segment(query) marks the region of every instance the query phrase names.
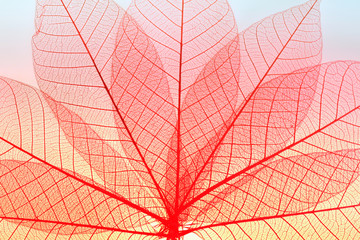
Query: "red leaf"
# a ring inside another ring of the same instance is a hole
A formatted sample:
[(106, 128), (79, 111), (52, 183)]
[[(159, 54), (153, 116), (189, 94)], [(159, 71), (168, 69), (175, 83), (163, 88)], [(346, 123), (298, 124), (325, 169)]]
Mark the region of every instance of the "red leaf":
[(146, 239), (179, 239), (193, 233), (203, 239), (288, 239), (292, 238), (341, 239), (349, 235), (358, 239), (359, 202), (357, 186), (359, 182), (359, 123), (360, 63), (349, 61), (320, 64), (322, 44), (320, 28), (319, 1), (314, 0), (264, 19), (239, 34), (227, 0), (195, 1), (134, 0), (126, 12), (110, 0), (37, 0), (36, 32), (33, 38), (34, 65), (40, 91), (7, 78), (0, 78), (0, 222), (2, 239), (67, 239), (75, 237), (81, 239)]
[[(216, 195), (211, 200), (207, 199), (201, 200), (209, 203), (206, 214), (200, 212), (198, 216), (192, 217), (201, 222), (213, 222), (214, 224), (225, 222), (239, 222), (256, 221), (276, 216), (284, 216), (301, 212), (305, 210), (310, 211), (317, 209), (318, 205), (339, 193), (341, 193), (349, 187), (349, 183), (356, 181), (360, 173), (359, 164), (359, 150), (342, 150), (333, 152), (323, 152), (297, 155), (289, 157), (284, 157), (280, 156), (280, 159), (266, 163), (244, 174), (220, 191), (216, 191)], [(228, 210), (231, 214), (227, 214)]]
[[(113, 62), (113, 82), (110, 89), (111, 97), (113, 98), (118, 110), (114, 115), (118, 127), (119, 135), (123, 148), (127, 155), (132, 158), (130, 164), (136, 161), (145, 163), (148, 172), (157, 184), (155, 186), (158, 190), (168, 210), (172, 207), (169, 200), (170, 193), (161, 189), (169, 179), (165, 177), (163, 172), (159, 172), (158, 169), (163, 169), (168, 167), (167, 156), (176, 150), (170, 146), (171, 133), (175, 131), (176, 121), (175, 110), (176, 110), (171, 97), (166, 73), (163, 69), (161, 61), (154, 46), (151, 41), (130, 15), (125, 14), (118, 32), (118, 42)], [(149, 180), (147, 174), (142, 177), (145, 182)], [(139, 169), (139, 166), (134, 165), (134, 169)]]
[[(223, 129), (228, 123), (231, 117), (235, 114), (236, 108), (238, 88), (237, 82), (240, 68), (239, 55), (239, 45), (237, 37), (226, 46), (218, 52), (210, 62), (206, 65), (196, 81), (189, 89), (187, 93), (181, 109), (181, 117), (179, 127), (181, 131), (178, 135), (174, 134), (174, 141), (180, 138), (181, 149), (179, 162), (180, 166), (179, 183), (180, 187), (178, 201), (181, 202), (189, 189), (197, 174), (201, 169), (214, 148), (219, 141)], [(177, 156), (170, 156), (170, 161), (176, 163)]]
[[(235, 136), (243, 136), (239, 134), (230, 134), (232, 145), (219, 150), (219, 154), (214, 157), (213, 172), (217, 174), (211, 178), (204, 178), (208, 182), (213, 184), (203, 188), (197, 196), (190, 198), (183, 208), (189, 208), (193, 209), (189, 218), (193, 220), (192, 224), (198, 226), (197, 230), (233, 224), (260, 222), (273, 219), (326, 212), (339, 211), (350, 208), (355, 209), (358, 205), (356, 198), (357, 191), (351, 184), (356, 183), (359, 175), (358, 128), (356, 121), (360, 115), (358, 93), (360, 89), (360, 63), (348, 61), (323, 64), (320, 68), (315, 67), (318, 77), (310, 77), (315, 70), (298, 71), (284, 77), (279, 77), (263, 85), (267, 86), (272, 85), (280, 79), (282, 84), (274, 88), (279, 92), (300, 92), (294, 86), (302, 86), (305, 93), (291, 96), (303, 96), (312, 100), (305, 113), (301, 111), (292, 113), (302, 119), (298, 127), (288, 128), (284, 130), (293, 129), (292, 134), (285, 132), (274, 133), (277, 138), (257, 138), (262, 142), (241, 145), (237, 146)], [(259, 158), (237, 158), (233, 163), (223, 164), (226, 160), (239, 155), (235, 152), (236, 148), (246, 156), (246, 149), (261, 149)], [(271, 102), (289, 106), (283, 94), (270, 94), (275, 97)], [(290, 120), (291, 110), (275, 112), (269, 111), (270, 115), (283, 114), (290, 114), (283, 119)], [(305, 88), (306, 79), (318, 79), (317, 88), (312, 84)], [(262, 124), (250, 124), (248, 125), (239, 125), (239, 129), (250, 129)], [(266, 106), (266, 102), (261, 98), (257, 100), (255, 92), (253, 102), (263, 103), (259, 106)], [(331, 219), (327, 219), (326, 214), (324, 219), (318, 220), (327, 225)], [(272, 126), (268, 124), (269, 128), (266, 136), (271, 136)], [(271, 145), (272, 139), (277, 139), (278, 145)], [(265, 151), (264, 146), (272, 147), (270, 151)], [(285, 142), (282, 137), (292, 135)], [(337, 229), (329, 228), (327, 232), (331, 233)], [(307, 103), (306, 99), (298, 101), (298, 103)], [(281, 120), (281, 124), (286, 123), (281, 117), (276, 117)], [(326, 201), (333, 196), (337, 196), (331, 201)], [(294, 78), (298, 78), (301, 82), (295, 82)], [(269, 89), (260, 87), (259, 91)], [(283, 83), (294, 84), (292, 87)], [(252, 109), (253, 114), (260, 114)], [(283, 97), (281, 102), (277, 95)], [(297, 103), (295, 109), (300, 110)], [(271, 118), (265, 115), (266, 120)], [(224, 141), (225, 146), (230, 144)], [(274, 127), (278, 131), (282, 129)]]
[[(222, 48), (237, 35), (237, 28), (231, 8), (226, 0), (219, 0), (203, 1), (199, 0), (187, 1), (174, 1), (170, 2), (165, 0), (151, 1), (153, 0), (133, 0), (128, 10), (129, 14), (141, 25), (145, 32), (152, 40), (159, 53), (160, 58), (163, 59), (164, 70), (171, 76), (168, 80), (170, 85), (174, 88), (175, 99), (185, 95), (183, 93), (192, 84), (203, 69), (204, 65)], [(179, 91), (181, 92), (181, 96), (178, 96)]]
[[(49, 107), (39, 91), (9, 79), (0, 78), (1, 107), (0, 111), (2, 118), (0, 127), (1, 137), (0, 198), (1, 218), (37, 229), (53, 232), (57, 234), (70, 234), (86, 232), (101, 232), (105, 231), (128, 232), (134, 231), (137, 226), (148, 225), (151, 230), (151, 220), (147, 215), (137, 212), (142, 199), (136, 198), (137, 204), (133, 204), (121, 194), (126, 192), (123, 187), (120, 191), (115, 192), (111, 189), (107, 189), (81, 158), (82, 155), (85, 161), (88, 160), (78, 147), (80, 144), (73, 144), (74, 150), (62, 133)], [(92, 132), (88, 128), (89, 134), (86, 139), (87, 143), (95, 140), (90, 138)], [(139, 191), (136, 187), (136, 182), (132, 180), (133, 188), (138, 196)], [(99, 170), (98, 165), (91, 162), (91, 166), (96, 172)], [(96, 154), (91, 154), (92, 159), (98, 160)], [(152, 216), (150, 207), (148, 210), (142, 209)], [(129, 179), (126, 179), (128, 188), (130, 189)], [(105, 168), (106, 161), (101, 166)], [(101, 158), (106, 159), (105, 154)], [(104, 148), (109, 147), (104, 144)], [(111, 215), (116, 213), (116, 217)]]
[(320, 1), (314, 0), (310, 0), (303, 4), (268, 17), (254, 24), (240, 34), (241, 44), (241, 61), (242, 69), (240, 81), (241, 90), (245, 96), (251, 93), (258, 84), (269, 80), (281, 74), (287, 74), (299, 69), (313, 66), (320, 63), (322, 55), (322, 40), (320, 20)]
[(0, 168), (2, 189), (1, 194), (1, 213), (2, 218), (33, 228), (49, 232), (54, 232), (58, 234), (73, 234), (109, 231), (118, 231), (119, 228), (126, 232), (138, 226), (147, 224), (145, 215), (136, 215), (136, 222), (123, 216), (135, 213), (123, 203), (94, 189), (94, 188), (81, 183), (80, 179), (87, 182), (91, 182), (91, 180), (65, 172), (61, 173), (59, 170), (45, 164), (28, 161), (12, 161), (2, 160)]
[[(163, 198), (161, 190), (147, 162), (143, 159), (134, 159), (134, 156), (122, 156), (112, 149), (120, 149), (124, 141), (135, 141), (133, 134), (127, 125), (117, 126), (114, 114), (124, 117), (117, 103), (117, 96), (112, 94), (111, 90), (113, 73), (113, 57), (116, 56), (117, 33), (125, 14), (113, 1), (84, 1), (85, 7), (79, 2), (63, 1), (44, 1), (38, 3), (37, 32), (34, 36), (35, 69), (40, 89), (47, 95), (46, 99), (52, 98), (51, 108), (54, 112), (68, 140), (105, 182), (105, 186), (110, 185), (112, 190), (117, 189), (122, 196), (145, 209), (146, 201), (157, 202)], [(127, 127), (127, 135), (117, 135), (118, 130)], [(51, 42), (57, 43), (62, 42), (54, 47)], [(161, 203), (150, 203), (162, 207)], [(62, 95), (57, 90), (68, 93)], [(122, 185), (121, 191), (117, 188)], [(148, 174), (152, 175), (150, 180)]]

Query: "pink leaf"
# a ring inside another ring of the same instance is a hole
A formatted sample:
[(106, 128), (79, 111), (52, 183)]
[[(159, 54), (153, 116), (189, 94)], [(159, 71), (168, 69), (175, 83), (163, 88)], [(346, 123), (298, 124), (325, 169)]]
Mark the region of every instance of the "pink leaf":
[[(224, 129), (235, 114), (238, 94), (238, 81), (240, 66), (239, 57), (239, 44), (237, 36), (215, 55), (205, 67), (194, 84), (190, 88), (185, 98), (181, 112), (180, 127), (180, 136), (175, 135), (175, 139), (180, 138), (181, 149), (180, 166), (181, 171), (179, 182), (182, 186), (180, 197), (180, 202), (194, 180), (197, 174), (201, 169), (214, 148), (219, 142)], [(173, 161), (176, 162), (176, 157), (175, 155)]]
[(320, 63), (322, 55), (322, 38), (320, 20), (320, 1), (314, 0), (310, 0), (303, 4), (265, 18), (249, 27), (240, 34), (241, 58), (242, 71), (241, 72), (240, 85), (244, 95), (248, 95), (259, 83), (268, 81), (278, 75), (290, 73), (296, 70), (316, 65)]
[[(176, 150), (170, 146), (171, 133), (175, 131), (176, 123), (175, 106), (172, 100), (167, 79), (167, 75), (162, 68), (162, 63), (151, 41), (130, 15), (125, 14), (120, 26), (118, 33), (117, 46), (113, 62), (113, 82), (110, 89), (111, 95), (118, 109), (115, 113), (115, 119), (118, 127), (119, 135), (123, 148), (127, 155), (136, 161), (141, 162), (146, 162), (147, 171), (151, 173), (152, 177), (158, 184), (156, 187), (164, 186), (167, 179), (164, 173), (158, 171), (158, 169), (168, 168), (167, 155)], [(168, 208), (171, 208), (169, 200), (169, 192), (163, 193), (162, 190), (158, 189)], [(148, 182), (146, 175), (143, 180)], [(134, 167), (139, 170), (139, 165)]]
[[(237, 35), (237, 28), (231, 8), (226, 0), (216, 0), (206, 1), (196, 0), (192, 1), (140, 0), (134, 0), (130, 6), (128, 11), (142, 27), (147, 35), (152, 39), (162, 61), (164, 65), (164, 69), (171, 77), (169, 80), (170, 86), (173, 86), (175, 95), (186, 90), (192, 84), (208, 62), (214, 55)], [(182, 96), (177, 96), (176, 101)]]
[[(34, 54), (35, 68), (40, 88), (45, 94), (55, 100), (50, 105), (58, 119), (62, 128), (70, 143), (87, 158), (92, 157), (90, 164), (108, 184), (112, 185), (112, 189), (118, 185), (128, 184), (127, 190), (123, 189), (119, 192), (134, 190), (145, 199), (150, 199), (154, 194), (163, 198), (160, 187), (154, 178), (149, 181), (147, 175), (140, 180), (143, 171), (152, 174), (147, 162), (142, 159), (136, 162), (129, 162), (133, 156), (120, 158), (120, 154), (112, 148), (120, 148), (124, 141), (132, 141), (133, 137), (129, 129), (126, 135), (119, 138), (116, 129), (129, 128), (125, 122), (118, 127), (113, 114), (124, 117), (117, 104), (116, 96), (112, 95), (111, 89), (113, 82), (113, 58), (116, 54), (117, 34), (125, 13), (113, 1), (85, 1), (81, 2), (63, 1), (43, 1), (38, 3), (37, 10), (37, 32), (34, 36)], [(140, 205), (139, 196), (136, 196), (135, 201)], [(151, 187), (156, 191), (148, 192)], [(130, 197), (129, 193), (121, 195)], [(58, 94), (64, 91), (68, 94)], [(136, 179), (133, 185), (129, 183)], [(100, 148), (94, 149), (94, 145)]]

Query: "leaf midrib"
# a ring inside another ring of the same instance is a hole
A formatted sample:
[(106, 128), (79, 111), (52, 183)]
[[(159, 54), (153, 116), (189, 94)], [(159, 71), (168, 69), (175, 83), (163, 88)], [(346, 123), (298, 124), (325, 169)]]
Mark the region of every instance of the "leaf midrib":
[[(135, 140), (121, 113), (114, 99), (111, 94), (109, 89), (106, 84), (96, 63), (90, 51), (79, 30), (76, 24), (64, 3), (63, 0), (61, 0), (61, 2), (70, 19), (78, 34), (92, 62), (94, 67), (100, 78), (105, 90), (109, 97), (116, 111), (130, 138), (130, 139), (139, 155), (144, 165), (154, 184), (158, 192), (161, 199), (165, 205), (166, 206), (165, 198), (164, 197), (160, 187), (155, 178), (150, 168), (146, 162), (144, 157), (140, 150), (138, 145)], [(116, 52), (116, 47), (115, 50)]]
[(215, 189), (214, 186), (219, 187), (234, 178), (233, 175), (237, 176), (243, 173), (245, 169), (246, 171), (251, 169), (256, 166), (252, 166), (252, 165), (231, 176), (226, 178), (219, 183), (223, 183), (221, 184), (222, 185), (217, 184), (201, 193), (192, 199), (192, 200), (185, 204), (186, 199), (195, 185), (196, 182), (219, 147), (229, 132), (233, 127), (236, 121), (239, 117), (246, 106), (250, 101), (256, 92), (263, 81), (268, 75), (272, 68), (275, 64), (292, 39), (303, 22), (313, 9), (318, 2), (318, 0), (316, 0), (309, 10), (304, 16), (295, 29), (286, 43), (278, 54), (269, 68), (264, 74), (262, 78), (251, 93), (248, 98), (244, 103), (244, 104), (237, 114), (232, 122), (226, 130), (224, 134), (209, 156), (207, 160), (202, 168), (196, 176), (191, 186), (187, 192), (180, 206), (181, 211), (183, 211), (204, 196), (208, 194)]
[[(16, 145), (1, 136), (0, 139), (17, 149), (32, 157), (33, 158), (57, 171), (62, 173), (69, 177), (106, 195), (110, 197), (120, 201), (129, 206), (165, 224), (168, 221), (158, 215), (151, 212), (145, 208), (133, 203), (126, 199), (103, 189), (87, 182), (70, 174), (63, 170), (51, 164), (20, 147)], [(61, 1), (62, 5), (76, 30), (93, 64), (93, 66), (98, 74), (107, 93), (113, 105), (130, 137), (144, 164), (155, 185), (160, 197), (163, 201), (165, 203), (163, 195), (160, 187), (156, 181), (141, 152), (135, 141), (118, 108), (114, 100), (111, 95), (109, 90), (102, 76), (100, 71), (97, 66), (94, 59), (87, 46), (79, 30), (67, 8), (62, 0)]]
[(11, 217), (1, 216), (0, 214), (0, 218), (3, 219), (13, 221), (29, 222), (44, 223), (54, 224), (61, 225), (72, 226), (78, 228), (89, 228), (93, 229), (100, 230), (108, 231), (125, 233), (134, 234), (144, 235), (153, 236), (166, 237), (166, 235), (162, 233), (141, 232), (122, 229), (108, 227), (100, 226), (93, 225), (81, 224), (70, 222), (54, 221), (50, 220), (34, 219), (29, 218)]
[(283, 152), (288, 150), (310, 138), (322, 131), (328, 127), (332, 126), (335, 123), (339, 121), (355, 111), (360, 109), (360, 105), (343, 115), (322, 127), (305, 137), (295, 142), (265, 158), (253, 164), (234, 174), (229, 177), (228, 177), (216, 184), (211, 187), (197, 196), (192, 200), (183, 206), (182, 211), (189, 207), (196, 202), (217, 188), (230, 181), (244, 173), (269, 160), (275, 157)]
[(183, 236), (190, 233), (201, 230), (214, 227), (220, 227), (235, 224), (263, 221), (282, 218), (281, 219), (295, 216), (299, 216), (311, 214), (316, 214), (325, 212), (338, 211), (360, 207), (360, 203), (356, 204), (347, 206), (330, 208), (317, 210), (314, 210), (302, 212), (291, 213), (265, 217), (259, 217), (242, 220), (237, 221), (233, 221), (222, 223), (208, 225), (190, 229), (189, 230), (181, 231), (179, 235)]
[(112, 198), (122, 202), (130, 207), (131, 207), (150, 216), (151, 217), (163, 223), (166, 221), (166, 220), (159, 216), (142, 207), (137, 205), (122, 197), (97, 186), (79, 178), (60, 168), (56, 166), (51, 164), (37, 156), (26, 150), (18, 146), (4, 138), (0, 136), (0, 140), (1, 140), (13, 147), (24, 153), (43, 164), (48, 166), (52, 169), (57, 171), (79, 182), (84, 185), (89, 187), (102, 193)]
[(181, 111), (182, 81), (183, 52), (184, 42), (184, 10), (185, 4), (184, 0), (182, 0), (181, 19), (181, 29), (179, 59), (179, 70), (178, 91), (178, 97), (177, 116), (178, 114), (177, 123), (177, 143), (176, 164), (176, 180), (175, 213), (175, 218), (177, 218), (179, 208), (180, 190), (180, 168), (181, 146), (181, 115), (182, 109)]

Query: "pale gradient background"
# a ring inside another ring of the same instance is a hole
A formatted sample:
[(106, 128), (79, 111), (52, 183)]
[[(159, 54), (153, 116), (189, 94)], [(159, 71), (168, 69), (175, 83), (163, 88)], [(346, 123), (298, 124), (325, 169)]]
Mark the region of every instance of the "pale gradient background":
[[(34, 85), (36, 85), (33, 71), (31, 51), (31, 39), (34, 29), (33, 25), (34, 19), (35, 0), (0, 0), (0, 75), (8, 77)], [(324, 43), (324, 53), (323, 57), (324, 61), (337, 60), (344, 60), (351, 59), (360, 61), (360, 0), (323, 0), (321, 8)], [(235, 14), (240, 30), (259, 20), (268, 15), (305, 2), (303, 0), (229, 0)], [(125, 7), (129, 4), (130, 0), (115, 0)]]
[[(34, 29), (33, 25), (34, 19), (35, 0), (0, 0), (0, 75), (12, 78), (35, 86), (36, 84), (33, 72), (31, 49), (31, 39)], [(340, 60), (352, 59), (360, 61), (360, 0), (323, 0), (321, 9), (324, 44), (324, 48), (323, 61)], [(253, 23), (268, 15), (305, 2), (302, 0), (229, 0), (235, 14), (240, 30), (244, 29)], [(125, 8), (131, 0), (116, 0)], [(190, 236), (185, 239), (196, 239), (196, 237)]]

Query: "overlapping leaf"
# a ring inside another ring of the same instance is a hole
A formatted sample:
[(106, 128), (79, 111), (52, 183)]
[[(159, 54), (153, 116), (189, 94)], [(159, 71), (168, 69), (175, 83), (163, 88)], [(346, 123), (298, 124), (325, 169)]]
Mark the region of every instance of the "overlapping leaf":
[(358, 208), (359, 146), (360, 66), (359, 62), (347, 61), (321, 64), (320, 1), (313, 0), (262, 20), (239, 34), (229, 4), (224, 0), (199, 1), (134, 0), (126, 12), (110, 0), (95, 1), (39, 0), (37, 5), (36, 30), (33, 40), (34, 65), (40, 91), (6, 78), (0, 78), (0, 215), (1, 237), (5, 239), (39, 238), (44, 239), (177, 239), (188, 234), (196, 234), (203, 239), (240, 239), (289, 238), (318, 239), (358, 237)]

